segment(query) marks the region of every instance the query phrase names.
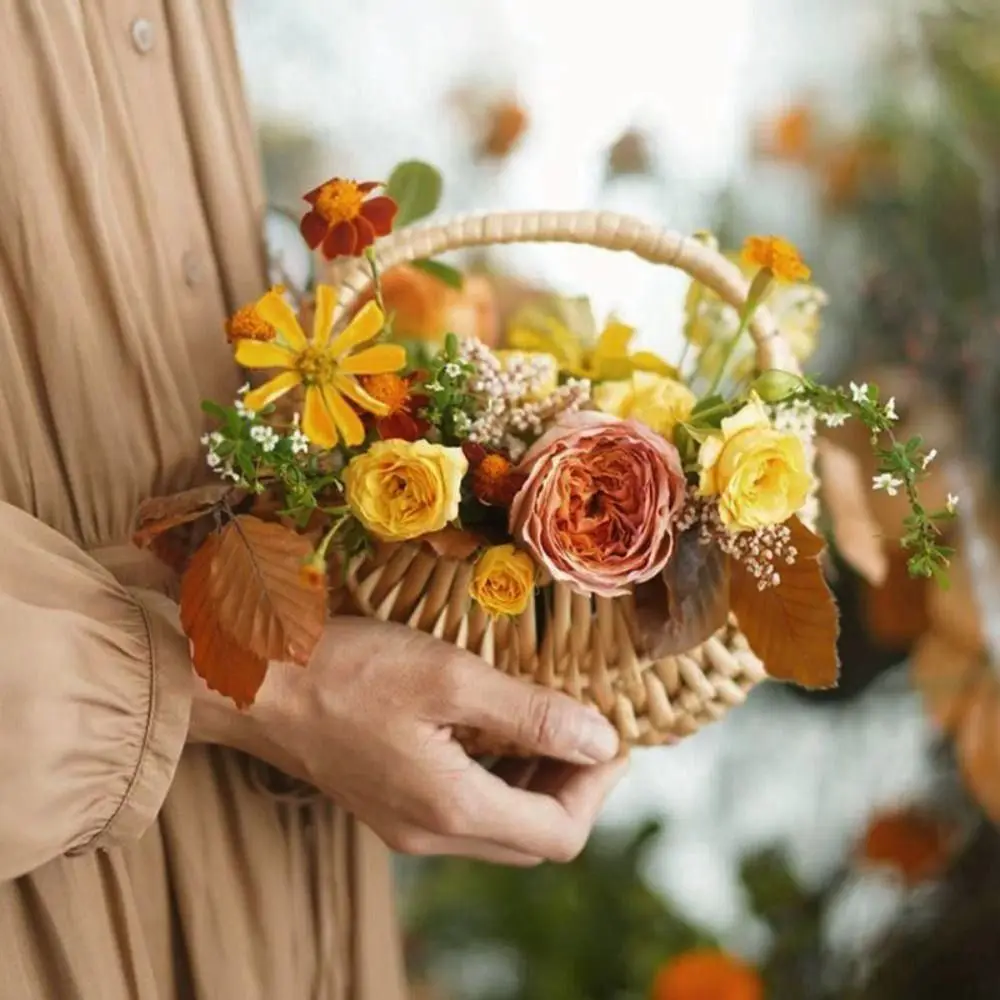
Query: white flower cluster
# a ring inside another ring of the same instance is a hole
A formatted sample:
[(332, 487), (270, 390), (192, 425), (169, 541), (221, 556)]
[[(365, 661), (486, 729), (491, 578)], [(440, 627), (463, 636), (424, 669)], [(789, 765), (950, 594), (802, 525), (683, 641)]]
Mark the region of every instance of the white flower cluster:
[(231, 457), (225, 458), (219, 454), (218, 449), (224, 442), (226, 438), (218, 431), (205, 434), (201, 438), (201, 443), (207, 448), (206, 461), (208, 466), (224, 479), (228, 479), (239, 485), (246, 485), (241, 475), (234, 470)]
[(779, 585), (781, 581), (779, 566), (794, 565), (798, 552), (791, 542), (791, 530), (784, 524), (764, 527), (752, 531), (730, 532), (721, 522), (717, 500), (690, 493), (676, 525), (676, 531), (697, 530), (700, 544), (716, 545), (725, 553), (740, 563), (757, 581), (758, 589), (762, 591)]
[(557, 371), (554, 359), (547, 355), (512, 354), (503, 361), (479, 341), (469, 339), (463, 342), (461, 349), (463, 360), (472, 365), (474, 370), (469, 385), (470, 391), (481, 400), (482, 408), (472, 420), (468, 430), (469, 439), (488, 448), (503, 448), (514, 462), (522, 456), (527, 447), (524, 436), (538, 437), (559, 414), (577, 411), (590, 399), (591, 385), (588, 379), (572, 379), (556, 387)]

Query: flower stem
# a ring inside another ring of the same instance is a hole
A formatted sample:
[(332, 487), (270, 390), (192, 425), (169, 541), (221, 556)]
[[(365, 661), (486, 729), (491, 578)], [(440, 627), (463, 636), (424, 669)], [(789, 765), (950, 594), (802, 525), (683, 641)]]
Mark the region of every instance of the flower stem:
[(717, 390), (727, 367), (742, 336), (747, 329), (753, 314), (770, 285), (773, 275), (770, 269), (762, 268), (753, 279), (740, 318), (739, 325), (735, 333), (726, 346), (721, 362), (716, 371), (715, 376), (706, 394), (713, 395)]
[(369, 246), (365, 251), (365, 256), (369, 264), (372, 277), (373, 292), (376, 303), (384, 316), (384, 330), (390, 337), (392, 334), (392, 321), (386, 310), (383, 295), (381, 279), (381, 273), (379, 269), (376, 254), (373, 246)]

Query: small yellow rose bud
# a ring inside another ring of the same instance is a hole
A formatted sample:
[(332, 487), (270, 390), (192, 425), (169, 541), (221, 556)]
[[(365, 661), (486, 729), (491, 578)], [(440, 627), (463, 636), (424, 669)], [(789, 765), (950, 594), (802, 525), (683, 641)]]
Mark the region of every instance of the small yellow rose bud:
[(760, 374), (753, 382), (751, 388), (763, 401), (774, 404), (783, 401), (800, 389), (802, 385), (802, 380), (800, 376), (777, 369), (771, 369)]

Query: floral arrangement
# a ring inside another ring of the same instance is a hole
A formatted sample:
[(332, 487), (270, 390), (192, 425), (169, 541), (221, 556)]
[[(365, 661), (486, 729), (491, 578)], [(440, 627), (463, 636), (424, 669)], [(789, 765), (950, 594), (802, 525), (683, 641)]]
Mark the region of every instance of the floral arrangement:
[[(870, 431), (882, 464), (875, 487), (908, 495), (913, 509), (905, 542), (914, 574), (938, 574), (948, 562), (938, 529), (955, 511), (925, 512), (916, 489), (929, 460), (918, 440), (894, 441), (894, 400), (881, 401), (876, 386), (834, 388), (782, 371), (756, 371), (744, 352), (751, 317), (762, 302), (777, 305), (779, 319), (798, 330), (791, 343), (803, 356), (814, 337), (823, 294), (805, 283), (811, 274), (792, 245), (777, 237), (751, 237), (740, 258), (751, 284), (746, 306), (737, 313), (695, 282), (688, 300), (687, 348), (677, 364), (632, 347), (633, 329), (613, 319), (598, 333), (581, 304), (529, 308), (515, 318), (500, 348), (443, 331), (439, 346), (415, 352), (396, 340), (373, 245), (378, 238), (432, 210), (441, 188), (431, 168), (413, 162), (397, 169), (386, 186), (334, 178), (307, 194), (302, 237), (325, 257), (361, 256), (370, 268), (372, 295), (336, 330), (337, 292), (323, 283), (307, 294), (276, 286), (235, 313), (225, 327), (237, 363), (255, 376), (232, 405), (204, 403), (216, 426), (204, 438), (208, 464), (220, 482), (177, 497), (149, 501), (140, 512), (135, 541), (166, 551), (178, 528), (188, 531), (180, 605), (196, 668), (210, 685), (244, 705), (252, 702), (271, 658), (307, 663), (328, 612), (351, 610), (343, 581), (351, 566), (387, 546), (418, 545), (473, 565), (467, 597), (491, 617), (545, 616), (546, 590), (556, 583), (592, 600), (632, 599), (645, 651), (655, 657), (692, 648), (725, 626), (731, 612), (771, 675), (816, 687), (835, 684), (837, 617), (818, 557), (824, 544), (808, 527), (816, 487), (811, 456), (814, 423), (859, 419)], [(462, 276), (435, 260), (418, 265), (441, 282), (460, 285)]]

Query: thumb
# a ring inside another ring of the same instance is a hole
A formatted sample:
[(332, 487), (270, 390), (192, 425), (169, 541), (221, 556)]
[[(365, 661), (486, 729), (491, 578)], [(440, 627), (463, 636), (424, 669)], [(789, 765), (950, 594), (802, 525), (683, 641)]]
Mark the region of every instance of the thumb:
[(586, 706), (564, 694), (505, 674), (477, 663), (461, 666), (460, 671), (469, 675), (459, 684), (454, 707), (459, 711), (455, 723), (470, 726), (506, 740), (531, 753), (577, 764), (592, 765), (612, 761), (619, 751), (618, 731), (594, 708)]

